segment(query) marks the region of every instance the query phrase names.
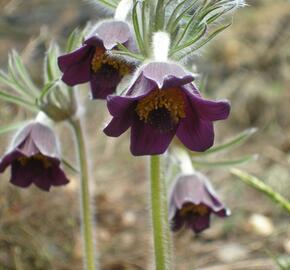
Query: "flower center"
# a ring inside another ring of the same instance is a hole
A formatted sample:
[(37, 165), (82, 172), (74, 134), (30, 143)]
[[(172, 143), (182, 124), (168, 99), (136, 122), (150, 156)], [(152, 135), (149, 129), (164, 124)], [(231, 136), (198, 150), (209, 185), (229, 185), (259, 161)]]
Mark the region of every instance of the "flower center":
[(202, 204), (195, 205), (191, 203), (186, 203), (182, 208), (180, 211), (181, 216), (185, 217), (191, 214), (202, 216), (207, 215), (209, 211), (208, 207)]
[(32, 160), (40, 161), (44, 167), (46, 169), (50, 167), (51, 167), (51, 162), (44, 156), (40, 154), (35, 154), (37, 155), (34, 155), (30, 157), (21, 157), (17, 159), (19, 161), (22, 166), (26, 166), (29, 161), (34, 161)]
[(185, 104), (184, 97), (181, 90), (177, 88), (168, 88), (166, 89), (160, 89), (154, 90), (148, 95), (140, 100), (137, 105), (136, 109), (139, 119), (163, 131), (167, 131), (172, 130), (174, 126), (178, 123), (179, 119), (185, 117)]
[(118, 71), (121, 76), (124, 76), (130, 73), (131, 71), (131, 66), (124, 62), (120, 60), (106, 54), (105, 49), (97, 47), (95, 50), (95, 53), (91, 62), (91, 68), (94, 73), (95, 73), (100, 70), (103, 65), (111, 66), (113, 68)]

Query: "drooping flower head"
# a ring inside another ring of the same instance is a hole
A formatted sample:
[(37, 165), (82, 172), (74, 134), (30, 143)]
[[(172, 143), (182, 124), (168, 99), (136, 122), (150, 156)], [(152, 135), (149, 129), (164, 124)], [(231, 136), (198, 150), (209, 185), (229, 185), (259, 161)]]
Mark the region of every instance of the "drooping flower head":
[(213, 145), (214, 137), (213, 121), (224, 119), (228, 117), (230, 109), (229, 103), (225, 101), (213, 101), (202, 98), (199, 92), (192, 83), (194, 77), (177, 64), (162, 62), (154, 62), (141, 67), (136, 78), (124, 96), (108, 96), (107, 101), (108, 108), (113, 118), (104, 131), (106, 135), (115, 137), (119, 136), (131, 126), (131, 151), (133, 155), (152, 155), (164, 153), (168, 147), (175, 134), (186, 147), (193, 151), (204, 151)]
[(69, 181), (60, 166), (60, 160), (56, 137), (52, 129), (47, 126), (37, 122), (33, 122), (24, 127), (15, 137), (12, 143), (11, 148), (4, 156), (0, 162), (0, 173), (4, 172), (8, 166), (11, 166), (11, 177), (10, 182), (15, 185), (24, 188), (29, 186), (33, 183), (42, 190), (49, 191), (51, 186), (58, 186), (67, 184)]
[(208, 179), (203, 175), (199, 173), (195, 173), (193, 174), (180, 176), (174, 184), (170, 194), (169, 203), (169, 218), (172, 230), (176, 231), (180, 229), (184, 226), (193, 230), (196, 234), (206, 229), (210, 226), (210, 217), (211, 212), (220, 217), (227, 217), (231, 212), (222, 204)]
[(128, 63), (122, 59), (111, 56), (108, 52), (116, 47), (118, 42), (131, 50), (135, 50), (135, 45), (129, 25), (125, 22), (121, 21), (106, 21), (96, 26), (95, 35), (85, 40), (82, 47), (71, 53), (63, 55), (58, 58), (58, 64), (60, 69), (63, 73), (62, 80), (70, 86), (73, 86), (87, 82), (90, 82), (91, 93), (93, 99), (104, 99), (115, 91), (122, 78), (126, 75), (132, 72), (134, 68), (133, 64)]

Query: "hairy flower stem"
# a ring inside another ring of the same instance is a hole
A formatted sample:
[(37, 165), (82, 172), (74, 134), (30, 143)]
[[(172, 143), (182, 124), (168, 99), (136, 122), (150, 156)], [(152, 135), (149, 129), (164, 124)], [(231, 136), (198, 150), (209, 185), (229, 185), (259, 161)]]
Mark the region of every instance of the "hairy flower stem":
[(81, 179), (81, 188), (80, 192), (81, 206), (81, 214), (82, 230), (84, 245), (84, 254), (85, 258), (84, 260), (85, 266), (87, 270), (96, 270), (95, 250), (94, 235), (94, 224), (92, 216), (92, 207), (90, 201), (89, 175), (87, 155), (87, 151), (84, 138), (84, 134), (82, 126), (80, 119), (74, 119), (70, 121), (70, 123), (75, 135), (78, 155), (79, 159), (79, 163)]
[(154, 249), (155, 261), (155, 270), (168, 270), (172, 269), (172, 249), (170, 233), (168, 222), (168, 214), (166, 194), (166, 189), (165, 185), (164, 180), (161, 174), (160, 163), (160, 157), (155, 155), (156, 156), (151, 156), (150, 166), (151, 172), (151, 208), (152, 228)]

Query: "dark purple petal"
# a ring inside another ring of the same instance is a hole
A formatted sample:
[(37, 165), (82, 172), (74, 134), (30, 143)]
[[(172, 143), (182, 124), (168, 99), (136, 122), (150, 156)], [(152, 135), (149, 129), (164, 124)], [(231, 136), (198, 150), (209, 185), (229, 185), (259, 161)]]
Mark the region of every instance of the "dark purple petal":
[(226, 217), (230, 216), (231, 212), (231, 211), (223, 206), (223, 207), (222, 209), (218, 211), (214, 211), (215, 214), (220, 217)]
[(107, 99), (107, 103), (108, 109), (113, 118), (106, 128), (103, 130), (106, 135), (114, 137), (118, 137), (119, 136), (127, 130), (130, 126), (132, 122), (132, 120), (135, 114), (135, 108), (136, 98), (132, 98), (119, 96), (108, 96)]
[(65, 185), (69, 183), (69, 181), (64, 173), (64, 172), (59, 166), (52, 169), (51, 170), (51, 184), (54, 186), (58, 186)]
[(130, 144), (131, 153), (136, 156), (145, 155), (156, 155), (164, 153), (168, 147), (175, 134), (175, 129), (167, 132), (162, 132), (158, 129), (154, 128), (140, 120), (136, 117), (133, 122), (131, 130), (131, 146)]
[(150, 63), (143, 67), (142, 70), (142, 74), (148, 79), (155, 82), (160, 89), (162, 88), (179, 87), (185, 84), (192, 82), (195, 78), (189, 73), (184, 71), (184, 70), (181, 66), (172, 63), (154, 62), (155, 63)]
[(170, 225), (171, 225), (171, 229), (172, 231), (176, 231), (180, 230), (183, 226), (185, 222), (185, 219), (180, 215), (179, 210), (174, 217), (175, 218), (169, 219), (171, 220)]
[(69, 54), (63, 55), (58, 58), (58, 64), (60, 68), (63, 73), (62, 80), (70, 86), (72, 86), (83, 83), (88, 82), (90, 78), (91, 62), (94, 53), (94, 49), (90, 46), (86, 45), (79, 49)]
[(90, 86), (93, 100), (94, 99), (106, 99), (107, 96), (114, 93), (116, 89), (122, 78), (123, 77), (119, 74), (118, 70), (112, 68), (112, 67), (105, 65), (103, 65), (103, 66), (100, 70), (95, 73), (91, 74), (90, 82)]
[(139, 98), (134, 98), (123, 96), (115, 96), (111, 95), (107, 97), (107, 103), (108, 109), (111, 115), (116, 117), (120, 117), (124, 114), (128, 115), (129, 114), (131, 115), (135, 108), (136, 102)]
[(213, 123), (211, 122), (200, 119), (195, 110), (187, 100), (186, 109), (186, 117), (181, 119), (176, 135), (185, 146), (191, 150), (201, 152), (206, 150), (212, 146), (214, 142), (214, 134)]
[(204, 230), (208, 228), (209, 228), (210, 224), (210, 215), (206, 215), (202, 216), (195, 216), (191, 218), (193, 219), (188, 221), (188, 225), (195, 233), (199, 233)]
[(42, 174), (38, 175), (36, 175), (33, 179), (33, 183), (39, 188), (45, 191), (49, 191), (51, 186), (51, 180), (52, 180), (48, 171), (44, 171)]
[(114, 137), (118, 137), (122, 134), (130, 127), (131, 123), (132, 122), (130, 117), (123, 116), (121, 117), (114, 117), (103, 131), (107, 136)]
[(125, 22), (121, 21), (106, 21), (108, 22), (104, 22), (97, 26), (96, 33), (99, 38), (103, 41), (104, 46), (107, 50), (111, 50), (112, 49), (119, 43), (123, 44), (129, 40), (132, 35), (130, 29), (129, 25)]
[(15, 150), (11, 152), (6, 154), (2, 159), (0, 163), (0, 173), (3, 173), (9, 165), (10, 166), (13, 162), (13, 161), (19, 158), (24, 156), (20, 151), (16, 150)]
[(16, 161), (12, 163), (11, 168), (11, 177), (10, 182), (15, 185), (24, 188), (29, 187), (33, 180), (33, 176), (31, 171), (29, 167), (23, 166), (20, 164), (21, 163)]
[(91, 47), (95, 48), (100, 47), (98, 48), (103, 48), (105, 49), (102, 41), (99, 37), (95, 35), (95, 36), (90, 37), (83, 42), (84, 45), (90, 45), (87, 47)]
[(183, 88), (187, 89), (186, 90), (186, 93), (189, 98), (190, 101), (193, 108), (195, 108), (200, 118), (206, 121), (215, 121), (225, 119), (229, 116), (230, 110), (230, 105), (228, 101), (218, 101), (208, 100), (203, 98), (192, 91), (188, 90), (188, 86)]

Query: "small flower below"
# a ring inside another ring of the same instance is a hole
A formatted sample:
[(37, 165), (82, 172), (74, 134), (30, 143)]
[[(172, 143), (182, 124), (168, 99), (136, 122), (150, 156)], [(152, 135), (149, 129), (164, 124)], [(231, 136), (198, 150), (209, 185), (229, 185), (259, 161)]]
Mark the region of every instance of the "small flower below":
[(29, 186), (33, 183), (42, 190), (49, 191), (51, 186), (58, 186), (67, 184), (69, 181), (65, 175), (64, 171), (60, 167), (60, 161), (56, 138), (53, 130), (46, 126), (37, 122), (34, 122), (29, 124), (19, 132), (16, 135), (12, 143), (10, 151), (4, 156), (0, 162), (0, 173), (4, 172), (8, 166), (11, 166), (11, 177), (10, 182), (15, 185), (24, 188)]
[(183, 175), (177, 179), (173, 186), (169, 200), (169, 218), (172, 230), (175, 231), (179, 230), (184, 226), (192, 230), (197, 234), (210, 227), (210, 217), (211, 212), (220, 217), (224, 217), (229, 216), (230, 212), (220, 201), (209, 181), (205, 176), (199, 173), (195, 173), (191, 175)]
[(105, 99), (110, 94), (114, 93), (118, 85), (123, 77), (133, 72), (135, 66), (131, 63), (127, 62), (123, 59), (110, 55), (110, 51), (116, 47), (118, 43), (122, 44), (132, 50), (136, 50), (135, 46), (129, 26), (127, 23), (120, 21), (107, 21), (99, 24), (95, 31), (95, 35), (85, 40), (82, 47), (71, 53), (63, 55), (58, 58), (58, 64), (60, 69), (63, 73), (62, 80), (71, 87), (81, 83), (90, 82), (91, 91), (93, 99)]

